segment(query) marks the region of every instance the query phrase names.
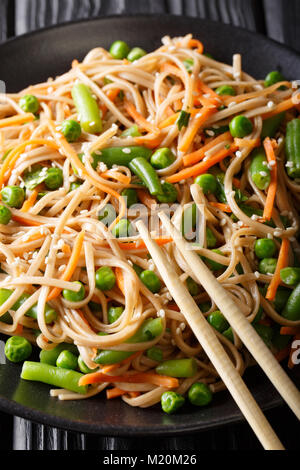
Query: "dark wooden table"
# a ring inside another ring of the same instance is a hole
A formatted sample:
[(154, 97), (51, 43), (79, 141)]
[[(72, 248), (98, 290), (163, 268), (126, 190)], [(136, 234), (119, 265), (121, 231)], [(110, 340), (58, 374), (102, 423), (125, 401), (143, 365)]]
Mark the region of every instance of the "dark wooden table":
[[(171, 13), (179, 15), (197, 16), (225, 22), (265, 34), (300, 51), (300, 0), (294, 0), (93, 0), (0, 0), (0, 40), (57, 23), (84, 18), (117, 14), (121, 15), (139, 13)], [(19, 418), (0, 413), (0, 450), (122, 450), (183, 451), (254, 449), (262, 448), (246, 423), (233, 425), (212, 431), (175, 438), (150, 438), (136, 439), (112, 438), (105, 436), (94, 436), (71, 433), (32, 423)], [(299, 444), (299, 423), (285, 405), (276, 410), (270, 411), (266, 414), (276, 432), (289, 449), (296, 449)]]

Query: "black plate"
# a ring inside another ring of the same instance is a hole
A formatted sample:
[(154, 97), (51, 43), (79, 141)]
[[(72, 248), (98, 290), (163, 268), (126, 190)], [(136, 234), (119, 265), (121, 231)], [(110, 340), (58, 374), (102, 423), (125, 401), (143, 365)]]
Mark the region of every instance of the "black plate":
[[(150, 51), (159, 46), (161, 37), (165, 35), (176, 36), (191, 32), (204, 42), (206, 51), (211, 52), (216, 59), (231, 63), (233, 53), (243, 53), (243, 69), (257, 78), (262, 78), (271, 70), (277, 69), (282, 70), (287, 78), (292, 79), (300, 78), (300, 58), (296, 53), (275, 42), (241, 29), (210, 21), (190, 18), (160, 15), (155, 16), (116, 17), (71, 23), (25, 35), (0, 46), (0, 79), (6, 83), (8, 92), (15, 92), (29, 85), (45, 80), (50, 76), (56, 76), (68, 70), (73, 59), (82, 59), (89, 50), (98, 46), (108, 47), (116, 39), (123, 39), (133, 46), (138, 45)], [(0, 396), (0, 407), (3, 411), (21, 416), (30, 420), (70, 430), (116, 436), (151, 435), (174, 435), (212, 428), (241, 420), (242, 416), (234, 402), (226, 391), (215, 397), (213, 405), (204, 409), (196, 409), (187, 405), (178, 415), (166, 416), (160, 410), (159, 406), (146, 410), (130, 408), (120, 400), (106, 401), (104, 395), (86, 401), (61, 402), (49, 397), (49, 387), (42, 384), (31, 383), (19, 380), (20, 367), (12, 364), (4, 364), (0, 341)], [(246, 373), (246, 381), (255, 398), (265, 410), (282, 404), (281, 398), (260, 370), (254, 368)], [(293, 373), (293, 379), (300, 385), (299, 367)]]

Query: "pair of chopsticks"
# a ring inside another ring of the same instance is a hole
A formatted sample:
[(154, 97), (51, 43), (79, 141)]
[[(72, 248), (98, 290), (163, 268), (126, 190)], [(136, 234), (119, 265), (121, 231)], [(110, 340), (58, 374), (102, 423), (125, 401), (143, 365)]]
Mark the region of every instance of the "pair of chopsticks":
[[(136, 225), (169, 291), (204, 350), (245, 417), (263, 446), (266, 450), (284, 450), (283, 446), (236, 369), (216, 335), (185, 286), (178, 277), (163, 251), (155, 242), (142, 221), (138, 221)], [(197, 255), (165, 214), (162, 211), (159, 215), (163, 225), (187, 262), (194, 275), (217, 305), (250, 352), (298, 418), (300, 417), (300, 393), (247, 319), (240, 311), (235, 302), (230, 297), (208, 268)]]

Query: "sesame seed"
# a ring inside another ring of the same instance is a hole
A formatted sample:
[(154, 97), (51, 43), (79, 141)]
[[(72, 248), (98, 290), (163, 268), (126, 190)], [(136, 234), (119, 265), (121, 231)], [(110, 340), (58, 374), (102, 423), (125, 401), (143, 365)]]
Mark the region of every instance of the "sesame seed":
[(260, 276), (260, 273), (257, 271), (255, 272), (254, 273), (255, 276), (258, 280)]
[(181, 334), (181, 329), (178, 327), (176, 330), (176, 334), (179, 335)]
[(122, 153), (129, 154), (131, 153), (131, 149), (129, 148), (124, 148), (122, 151), (124, 152)]
[(162, 318), (165, 318), (165, 310), (162, 309), (158, 311), (158, 316)]
[(241, 151), (237, 151), (236, 153), (236, 157), (240, 158), (241, 156), (242, 158), (242, 152)]
[(61, 272), (65, 270), (66, 269), (66, 265), (61, 265), (58, 269), (59, 272)]
[(212, 137), (215, 136), (215, 132), (211, 130), (206, 130), (206, 133), (207, 135)]
[(269, 101), (267, 104), (267, 107), (270, 108), (274, 107), (274, 102), (273, 101)]

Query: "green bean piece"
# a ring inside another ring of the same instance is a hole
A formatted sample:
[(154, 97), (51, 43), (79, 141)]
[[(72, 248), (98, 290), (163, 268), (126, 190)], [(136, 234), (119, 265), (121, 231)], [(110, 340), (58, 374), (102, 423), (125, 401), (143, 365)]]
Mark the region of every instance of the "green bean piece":
[(282, 316), (287, 319), (292, 321), (296, 321), (300, 320), (300, 282), (293, 290), (288, 299), (284, 309), (282, 312)]
[(68, 351), (69, 350), (65, 350), (63, 351), (62, 351), (57, 359), (56, 364), (56, 366), (62, 368), (72, 370), (76, 370), (78, 366), (78, 361), (77, 356), (73, 355), (72, 352)]
[(163, 411), (168, 414), (172, 414), (176, 412), (183, 406), (185, 402), (185, 398), (181, 395), (173, 391), (167, 391), (162, 394), (161, 399), (161, 406)]
[(269, 72), (265, 79), (264, 84), (264, 85), (266, 88), (272, 86), (272, 85), (285, 80), (284, 76), (278, 71), (272, 71), (270, 72)]
[(196, 178), (194, 182), (199, 185), (202, 189), (204, 194), (206, 195), (210, 193), (214, 194), (217, 190), (217, 182), (215, 177), (211, 174), (202, 174)]
[(180, 131), (181, 131), (183, 127), (187, 127), (188, 126), (191, 114), (185, 111), (181, 111), (179, 116), (176, 122), (177, 126), (179, 130)]
[(73, 86), (72, 91), (72, 95), (77, 112), (80, 119), (81, 126), (84, 131), (90, 134), (97, 134), (102, 132), (102, 121), (100, 111), (97, 102), (93, 97), (89, 87), (82, 83), (78, 83)]
[(206, 236), (207, 248), (215, 248), (216, 244), (217, 244), (217, 240), (214, 234), (210, 228), (208, 226), (206, 229)]
[(124, 312), (124, 307), (110, 307), (108, 311), (108, 320), (110, 324), (112, 324), (116, 322)]
[(271, 117), (264, 120), (261, 135), (261, 139), (262, 141), (267, 137), (273, 138), (284, 120), (285, 116), (285, 112), (283, 112)]
[(80, 288), (78, 292), (73, 291), (66, 289), (63, 290), (63, 296), (67, 301), (72, 302), (79, 302), (85, 299), (85, 288), (83, 284), (79, 281), (74, 281), (73, 285), (77, 284), (76, 285), (80, 286)]
[[(45, 320), (47, 324), (50, 324), (57, 319), (57, 313), (50, 305), (46, 303), (45, 308)], [(32, 296), (24, 292), (17, 301), (11, 308), (11, 310), (16, 311)], [(13, 291), (8, 289), (0, 288), (0, 305), (3, 305), (13, 293)], [(27, 316), (37, 321), (37, 304), (33, 305), (25, 314)]]
[(99, 369), (90, 369), (85, 363), (82, 357), (80, 355), (78, 358), (78, 367), (80, 371), (84, 374), (88, 374), (96, 372)]
[(196, 406), (206, 406), (211, 403), (212, 399), (213, 399), (213, 395), (209, 387), (209, 386), (202, 382), (195, 382), (190, 388), (188, 392), (188, 398), (191, 404), (195, 405)]
[(63, 171), (59, 168), (49, 168), (47, 172), (47, 176), (45, 180), (45, 184), (48, 189), (51, 190), (56, 190), (63, 186)]
[(22, 369), (21, 378), (24, 380), (41, 382), (49, 385), (57, 387), (62, 388), (81, 394), (87, 394), (87, 386), (79, 386), (78, 383), (83, 374), (76, 371), (55, 367), (50, 365), (41, 363), (33, 362), (25, 362)]
[(106, 227), (109, 227), (116, 218), (116, 211), (113, 205), (112, 204), (108, 204), (99, 212), (98, 216), (98, 220), (102, 222)]
[(176, 159), (176, 157), (172, 151), (168, 148), (160, 148), (152, 155), (151, 159), (151, 163), (154, 168), (158, 170), (161, 170), (167, 168), (171, 165), (173, 164)]
[(185, 67), (188, 72), (188, 73), (192, 73), (193, 72), (194, 64), (194, 60), (192, 59), (185, 59), (183, 63)]
[(157, 195), (157, 198), (159, 202), (164, 203), (168, 203), (172, 204), (173, 203), (177, 200), (178, 196), (177, 190), (175, 186), (173, 184), (166, 182), (165, 181), (162, 185), (162, 191), (163, 191), (162, 195)]
[(266, 238), (262, 238), (264, 239), (258, 239), (255, 243), (254, 248), (256, 256), (261, 259), (266, 258), (272, 258), (275, 254), (277, 252), (277, 248), (275, 243), (274, 240)]
[(296, 118), (298, 119), (294, 119), (287, 124), (286, 136), (285, 145), (285, 150), (287, 161), (286, 166), (288, 175), (292, 178), (300, 178), (300, 119)]
[(229, 126), (225, 125), (225, 126), (214, 127), (206, 128), (204, 130), (206, 137), (215, 137), (229, 131)]
[(36, 114), (38, 111), (40, 107), (40, 104), (38, 99), (33, 95), (27, 94), (22, 97), (19, 102), (19, 105), (23, 111), (27, 113), (31, 113)]
[(34, 165), (30, 171), (25, 172), (23, 178), (25, 185), (26, 189), (30, 190), (31, 191), (35, 189), (38, 186), (45, 181), (48, 175), (48, 172), (49, 168), (41, 166), (42, 165)]
[(111, 46), (109, 51), (111, 55), (114, 59), (121, 60), (127, 58), (128, 54), (130, 53), (130, 49), (127, 43), (123, 41), (119, 40), (117, 41), (115, 41)]
[(12, 216), (11, 210), (6, 207), (2, 205), (0, 205), (0, 224), (4, 225), (8, 225), (11, 220)]
[(190, 277), (188, 277), (186, 281), (187, 287), (189, 291), (189, 293), (193, 296), (197, 296), (200, 292), (200, 286)]
[(138, 196), (136, 190), (131, 188), (126, 188), (128, 189), (124, 189), (121, 194), (126, 200), (127, 209), (134, 205), (138, 203)]
[[(213, 271), (218, 271), (224, 269), (224, 267), (227, 265), (222, 265), (222, 264), (210, 259), (206, 257), (202, 257), (202, 258), (210, 269)], [(224, 256), (224, 254), (218, 249), (213, 249), (211, 251), (222, 256)]]
[(157, 275), (152, 271), (148, 270), (144, 270), (140, 275), (140, 278), (144, 285), (153, 293), (158, 293), (161, 289), (162, 285), (161, 281)]
[(95, 364), (108, 365), (117, 364), (123, 361), (128, 358), (134, 354), (134, 352), (121, 351), (105, 350), (104, 350), (99, 352), (94, 360)]
[(187, 359), (179, 359), (169, 360), (162, 363), (156, 367), (156, 372), (161, 375), (169, 376), (177, 378), (189, 378), (194, 376), (197, 372), (198, 367), (196, 362), (194, 358), (189, 358)]
[(130, 237), (133, 232), (133, 229), (131, 224), (129, 220), (127, 219), (122, 219), (113, 227), (112, 232), (113, 236), (117, 238), (125, 238)]
[(152, 151), (146, 147), (140, 146), (129, 146), (127, 147), (113, 147), (101, 149), (101, 154), (99, 151), (99, 155), (93, 154), (93, 155), (97, 160), (102, 162), (109, 168), (111, 168), (115, 165), (121, 166), (130, 167), (131, 162), (137, 158), (142, 158), (147, 161), (151, 159)]
[(16, 186), (5, 186), (1, 191), (1, 195), (3, 203), (9, 206), (14, 208), (19, 209), (21, 208), (24, 202), (25, 198), (25, 192), (23, 188)]
[(11, 362), (16, 363), (23, 362), (29, 358), (32, 352), (32, 347), (30, 342), (26, 338), (18, 336), (14, 336), (9, 338), (6, 342), (5, 347), (5, 355), (7, 359)]
[(231, 327), (228, 328), (228, 329), (223, 332), (223, 334), (228, 340), (234, 344), (234, 336), (233, 331)]
[(39, 357), (41, 363), (50, 365), (55, 366), (58, 358), (61, 353), (61, 352), (66, 350), (71, 352), (73, 355), (78, 356), (79, 354), (78, 349), (74, 344), (64, 343), (60, 343), (52, 349), (50, 350), (41, 350)]
[(270, 348), (272, 344), (273, 333), (274, 333), (273, 329), (269, 326), (257, 323), (253, 325), (256, 331), (263, 340), (268, 347)]
[(186, 238), (190, 238), (190, 236), (191, 232), (195, 229), (198, 221), (198, 213), (196, 204), (192, 204), (189, 208), (184, 211), (182, 219), (182, 225), (181, 229), (182, 231), (182, 235)]
[(276, 269), (277, 263), (277, 259), (273, 258), (265, 258), (260, 261), (258, 270), (259, 270), (260, 273), (265, 274), (274, 274)]
[(220, 95), (224, 95), (235, 96), (236, 94), (236, 93), (235, 89), (231, 86), (227, 85), (225, 85), (218, 87), (215, 91), (216, 93)]
[(147, 353), (146, 352), (148, 358), (156, 362), (162, 362), (163, 360), (163, 353), (161, 349), (157, 347), (153, 347), (149, 349), (148, 348)]
[(95, 275), (96, 277), (96, 286), (99, 290), (104, 291), (112, 290), (115, 285), (116, 281), (116, 277), (113, 271), (110, 267), (102, 267), (97, 270)]
[(138, 176), (147, 188), (152, 196), (163, 195), (163, 189), (159, 178), (155, 170), (149, 162), (145, 158), (139, 157), (132, 160), (129, 165), (130, 170), (137, 176)]
[(207, 318), (207, 320), (211, 326), (213, 326), (218, 332), (222, 333), (230, 327), (230, 326), (228, 322), (224, 316), (220, 311), (215, 311), (210, 314)]
[(211, 308), (211, 303), (209, 302), (204, 302), (200, 304), (199, 307), (201, 311), (201, 312), (205, 313), (209, 311)]
[(294, 286), (300, 282), (300, 268), (298, 267), (287, 267), (280, 270), (280, 277), (282, 281), (286, 284), (290, 286)]
[(266, 190), (269, 186), (271, 181), (271, 175), (266, 156), (264, 149), (261, 147), (256, 149), (252, 153), (252, 157), (250, 169), (250, 174), (252, 179), (254, 183), (258, 188), (262, 190)]
[(61, 133), (65, 136), (66, 140), (70, 143), (76, 142), (80, 137), (81, 135), (81, 127), (80, 125), (77, 121), (71, 119), (63, 121), (61, 128)]
[(134, 47), (129, 53), (127, 57), (127, 58), (130, 62), (134, 62), (134, 61), (138, 60), (146, 55), (147, 53), (146, 51), (139, 47)]
[(126, 137), (137, 137), (141, 136), (141, 134), (137, 125), (135, 123), (134, 125), (124, 131), (121, 135), (121, 137), (125, 138)]
[(250, 134), (253, 130), (253, 125), (251, 121), (246, 117), (242, 115), (233, 118), (230, 123), (229, 126), (232, 137), (242, 138)]
[(283, 309), (284, 309), (288, 301), (291, 292), (290, 290), (283, 287), (279, 287), (277, 290), (275, 298), (273, 302), (275, 310), (279, 313), (281, 313)]

